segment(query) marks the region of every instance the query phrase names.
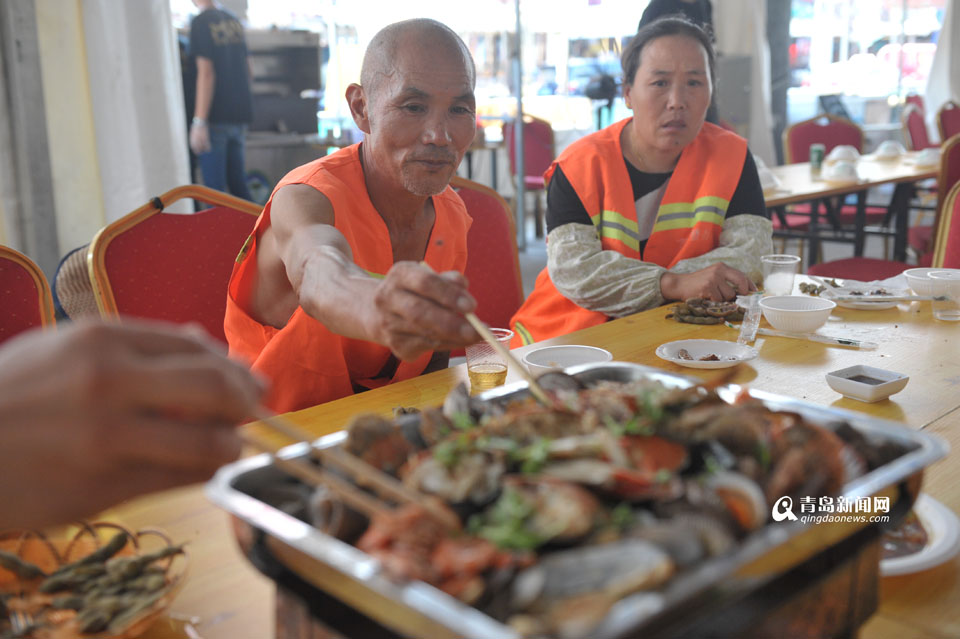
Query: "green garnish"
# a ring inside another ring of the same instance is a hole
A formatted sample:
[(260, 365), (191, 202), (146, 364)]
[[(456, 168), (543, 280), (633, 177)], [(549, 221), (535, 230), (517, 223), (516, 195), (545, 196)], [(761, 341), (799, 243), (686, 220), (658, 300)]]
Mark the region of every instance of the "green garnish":
[(611, 523), (617, 530), (621, 531), (625, 530), (631, 526), (634, 520), (634, 512), (628, 503), (624, 502), (619, 504), (611, 510), (610, 515), (611, 519)]
[(506, 488), (498, 499), (486, 512), (474, 515), (468, 521), (468, 531), (489, 541), (500, 548), (519, 550), (531, 550), (543, 544), (547, 539), (525, 527), (527, 522), (533, 514), (533, 506), (518, 490)]
[(661, 469), (656, 472), (654, 476), (654, 480), (656, 483), (663, 484), (668, 482), (673, 478), (673, 473), (666, 469)]
[(470, 414), (465, 412), (458, 412), (451, 415), (451, 420), (456, 429), (463, 430), (469, 430), (474, 428), (476, 424)]
[(722, 471), (723, 469), (722, 465), (719, 462), (713, 455), (706, 455), (704, 458), (704, 465), (707, 473), (711, 474), (715, 474)]
[(771, 453), (767, 445), (762, 442), (758, 442), (756, 448), (755, 455), (763, 470), (769, 470), (772, 462)]

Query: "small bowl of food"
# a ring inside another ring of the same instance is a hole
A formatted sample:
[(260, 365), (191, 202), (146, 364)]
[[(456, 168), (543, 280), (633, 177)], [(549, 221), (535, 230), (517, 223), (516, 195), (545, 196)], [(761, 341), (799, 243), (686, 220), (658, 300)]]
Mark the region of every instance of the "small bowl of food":
[(825, 159), (828, 163), (843, 162), (856, 163), (860, 158), (860, 153), (853, 145), (839, 145), (832, 149)]
[(776, 329), (789, 332), (806, 333), (815, 331), (825, 323), (833, 310), (838, 305), (834, 301), (818, 297), (786, 295), (788, 296), (770, 296), (760, 300), (760, 305), (764, 318)]
[(758, 351), (754, 348), (747, 345), (721, 340), (699, 339), (691, 339), (670, 342), (663, 344), (657, 348), (656, 355), (662, 359), (688, 368), (712, 369), (732, 367), (738, 364), (752, 360), (758, 356)]
[(831, 372), (826, 375), (826, 381), (832, 389), (848, 398), (870, 403), (884, 399), (902, 390), (909, 380), (908, 376), (896, 372), (863, 365), (858, 365)]
[(910, 288), (918, 295), (933, 295), (933, 281), (927, 276), (930, 272), (943, 269), (932, 268), (928, 267), (907, 269), (903, 274)]
[(554, 370), (561, 370), (571, 366), (592, 363), (602, 363), (612, 360), (612, 354), (604, 349), (596, 347), (581, 345), (562, 345), (538, 348), (530, 351), (523, 356), (523, 363), (534, 375)]

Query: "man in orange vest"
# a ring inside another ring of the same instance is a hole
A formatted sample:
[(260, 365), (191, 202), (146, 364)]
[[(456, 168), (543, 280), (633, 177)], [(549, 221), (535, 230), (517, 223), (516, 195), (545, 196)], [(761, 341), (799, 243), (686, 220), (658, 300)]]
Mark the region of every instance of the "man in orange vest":
[(466, 236), (471, 221), (462, 202), (448, 184), (475, 134), (475, 68), (467, 47), (453, 31), (434, 20), (416, 19), (387, 26), (373, 38), (362, 63), (361, 84), (350, 84), (345, 95), (357, 126), (366, 134), (363, 142), (290, 171), (276, 187), (239, 258), (229, 285), (225, 330), (231, 354), (243, 358), (273, 382), (267, 404), (276, 411), (295, 410), (418, 375), (432, 368), (446, 366), (448, 350), (480, 340), (463, 315), (476, 307), (462, 275), (466, 262)]
[(548, 182), (548, 268), (539, 273), (534, 290), (512, 319), (515, 346), (551, 338), (674, 300), (699, 297), (722, 301), (756, 289), (751, 279), (759, 276), (761, 255), (772, 252), (772, 227), (766, 212), (758, 174), (745, 140), (733, 133), (703, 121), (712, 96), (714, 54), (709, 36), (700, 27), (680, 17), (667, 17), (653, 22), (641, 29), (622, 55), (625, 104), (634, 111), (634, 116), (581, 139), (566, 149), (544, 174)]

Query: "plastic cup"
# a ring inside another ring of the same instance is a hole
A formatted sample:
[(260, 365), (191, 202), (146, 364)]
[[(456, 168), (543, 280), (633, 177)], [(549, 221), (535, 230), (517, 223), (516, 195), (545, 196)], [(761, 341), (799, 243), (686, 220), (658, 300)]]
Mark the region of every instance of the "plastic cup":
[[(468, 373), (472, 391), (477, 392), (493, 388), (503, 384), (507, 375), (507, 363), (487, 342), (483, 341), (465, 347)], [(491, 332), (504, 347), (509, 349), (509, 343), (513, 336), (513, 330), (498, 328), (490, 328)]]
[(771, 254), (761, 256), (763, 280), (763, 287), (765, 295), (789, 295), (793, 292), (795, 276), (798, 272), (801, 259), (799, 256), (782, 254)]
[(928, 272), (928, 276), (932, 283), (931, 292), (933, 296), (944, 296), (948, 299), (931, 301), (934, 319), (945, 321), (960, 321), (960, 270), (954, 269)]

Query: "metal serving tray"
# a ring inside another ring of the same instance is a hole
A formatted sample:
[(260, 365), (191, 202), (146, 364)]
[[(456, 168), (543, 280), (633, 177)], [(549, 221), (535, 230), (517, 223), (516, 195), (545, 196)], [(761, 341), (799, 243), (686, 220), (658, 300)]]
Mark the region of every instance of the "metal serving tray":
[[(309, 573), (308, 581), (368, 617), (401, 634), (415, 637), (505, 639), (519, 636), (512, 628), (422, 582), (395, 583), (380, 573), (379, 562), (363, 552), (250, 495), (260, 488), (288, 478), (272, 464), (270, 455), (258, 455), (221, 468), (205, 489), (210, 500), (266, 535), (272, 546), (286, 549), (280, 560), (297, 573)], [(757, 588), (873, 524), (817, 524), (796, 522), (773, 523), (750, 535), (733, 553), (706, 561), (677, 575), (661, 590), (635, 593), (618, 602), (590, 636), (595, 639), (640, 635), (655, 628), (658, 621), (683, 608), (700, 606), (702, 599), (732, 599)], [(909, 508), (919, 488), (906, 489), (906, 481), (948, 453), (949, 447), (941, 438), (859, 413), (820, 406), (792, 398), (753, 390), (748, 393), (773, 410), (792, 410), (812, 422), (826, 427), (844, 421), (865, 435), (871, 443), (895, 443), (908, 452), (846, 485), (841, 494), (849, 499), (880, 494), (890, 496), (891, 510)], [(611, 362), (571, 367), (566, 371), (588, 384), (604, 380), (627, 382), (644, 378), (655, 379), (671, 387), (688, 388), (699, 380), (636, 364)], [(527, 396), (526, 383), (515, 383), (479, 395), (485, 401), (504, 403)], [(279, 455), (286, 459), (304, 457), (309, 453), (306, 444), (286, 446)], [(343, 431), (320, 438), (314, 444), (321, 447), (337, 446), (347, 438)], [(717, 390), (724, 399), (730, 402), (742, 389), (732, 384)]]

